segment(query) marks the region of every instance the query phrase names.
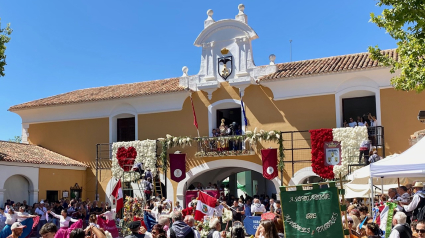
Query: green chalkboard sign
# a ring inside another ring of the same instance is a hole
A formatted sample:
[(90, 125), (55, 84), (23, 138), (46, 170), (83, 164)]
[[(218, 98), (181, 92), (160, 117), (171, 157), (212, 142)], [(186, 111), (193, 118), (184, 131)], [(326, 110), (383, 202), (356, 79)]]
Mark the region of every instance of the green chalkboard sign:
[(315, 184), (312, 190), (303, 190), (301, 186), (298, 186), (296, 191), (286, 191), (286, 187), (281, 187), (281, 200), (283, 217), (284, 221), (285, 235), (286, 238), (324, 237), (340, 238), (344, 237), (339, 203), (338, 190), (332, 182), (328, 188), (319, 189), (319, 185)]

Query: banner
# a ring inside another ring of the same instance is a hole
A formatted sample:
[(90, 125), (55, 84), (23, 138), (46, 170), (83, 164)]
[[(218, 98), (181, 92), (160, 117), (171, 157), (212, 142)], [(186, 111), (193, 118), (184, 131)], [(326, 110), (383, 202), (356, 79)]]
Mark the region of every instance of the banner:
[(259, 225), (261, 220), (261, 216), (247, 216), (243, 221), (244, 226), (247, 234), (250, 235), (255, 235), (257, 229)]
[(313, 185), (313, 190), (302, 190), (302, 187), (297, 187), (297, 191), (286, 191), (286, 187), (281, 187), (281, 194), (282, 214), (284, 222), (285, 236), (293, 238), (330, 237), (343, 237), (343, 231), (338, 192), (335, 183), (330, 183), (328, 188), (323, 189), (319, 188), (319, 185)]
[(341, 143), (337, 141), (333, 141), (331, 142), (324, 142), (324, 149), (325, 161), (324, 159), (325, 166), (341, 165)]
[(262, 156), (263, 170), (263, 177), (270, 180), (278, 176), (277, 163), (277, 149), (262, 149), (261, 152)]
[(186, 165), (185, 160), (186, 154), (169, 154), (170, 160), (170, 167), (171, 179), (177, 182), (179, 182), (186, 178)]

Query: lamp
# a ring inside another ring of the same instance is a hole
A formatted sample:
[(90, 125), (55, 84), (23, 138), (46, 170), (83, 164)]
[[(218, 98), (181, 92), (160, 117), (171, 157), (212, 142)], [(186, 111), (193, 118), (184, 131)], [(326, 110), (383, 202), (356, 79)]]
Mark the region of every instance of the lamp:
[(421, 110), (423, 111), (419, 111), (418, 116), (417, 116), (419, 121), (422, 123), (425, 123), (425, 110)]

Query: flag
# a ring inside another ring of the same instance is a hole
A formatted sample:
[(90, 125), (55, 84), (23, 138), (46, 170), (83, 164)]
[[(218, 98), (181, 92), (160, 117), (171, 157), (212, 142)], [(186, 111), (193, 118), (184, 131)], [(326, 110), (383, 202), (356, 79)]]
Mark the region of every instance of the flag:
[(204, 216), (213, 216), (215, 210), (217, 199), (203, 192), (199, 192), (199, 195), (196, 208), (195, 215), (194, 219), (200, 221), (202, 220)]
[(277, 149), (262, 149), (261, 151), (263, 167), (263, 177), (267, 179), (271, 180), (278, 176), (277, 163)]
[(113, 196), (114, 196), (117, 202), (116, 203), (116, 211), (118, 211), (122, 209), (123, 207), (123, 195), (121, 183), (121, 180), (119, 180), (111, 194)]
[(248, 124), (246, 115), (244, 107), (244, 104), (242, 98), (241, 91), (239, 90), (240, 92), (241, 104), (243, 116), (244, 121), (246, 128)]
[(152, 231), (153, 226), (157, 224), (156, 219), (146, 211), (144, 211), (144, 222), (147, 228), (147, 231), (150, 232)]
[(191, 102), (193, 114), (194, 120), (194, 124), (197, 129), (198, 129), (198, 125), (195, 111), (192, 98), (190, 94), (190, 96)]
[(185, 160), (186, 154), (169, 154), (170, 161), (170, 165), (171, 179), (174, 181), (179, 182), (186, 178), (186, 164)]

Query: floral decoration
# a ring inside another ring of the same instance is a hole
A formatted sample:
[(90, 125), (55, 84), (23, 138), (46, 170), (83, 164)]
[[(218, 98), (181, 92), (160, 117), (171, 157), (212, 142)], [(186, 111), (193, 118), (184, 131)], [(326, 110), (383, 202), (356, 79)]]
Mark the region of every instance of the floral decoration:
[(127, 149), (123, 147), (118, 148), (117, 155), (116, 155), (118, 162), (118, 163), (120, 166), (124, 171), (124, 172), (128, 172), (132, 167), (134, 163), (134, 161), (137, 155), (136, 149), (135, 148), (130, 146)]
[[(359, 154), (359, 149), (361, 142), (368, 139), (367, 127), (363, 126), (358, 126), (356, 127), (335, 128), (332, 130), (333, 136), (333, 140), (341, 142), (341, 148), (342, 158), (341, 165), (337, 165), (333, 167), (333, 173), (339, 175), (340, 172), (342, 176), (348, 175), (348, 165), (354, 164), (358, 164)], [(353, 166), (351, 171), (353, 172), (361, 167)]]
[(258, 141), (272, 141), (276, 142), (279, 138), (280, 136), (280, 132), (275, 130), (270, 131), (266, 131), (262, 130), (257, 131), (257, 128), (255, 128), (253, 132), (251, 131), (246, 131), (245, 134), (246, 138), (245, 142), (249, 142), (251, 145), (255, 145)]
[(328, 179), (333, 179), (334, 177), (333, 166), (325, 166), (324, 159), (325, 159), (324, 148), (324, 143), (327, 142), (333, 141), (332, 129), (320, 129), (316, 130), (310, 130), (311, 138), (311, 143), (312, 151), (311, 149), (312, 159), (312, 165), (313, 172), (323, 178)]
[(168, 134), (167, 133), (166, 138), (159, 138), (157, 139), (161, 142), (165, 142), (168, 148), (170, 148), (180, 146), (184, 148), (186, 146), (191, 146), (192, 144), (192, 138), (185, 136), (187, 137), (175, 137)]
[(250, 150), (228, 150), (226, 151), (210, 151), (206, 152), (204, 151), (200, 151), (195, 153), (195, 157), (211, 157), (228, 156), (247, 155), (253, 154), (254, 153)]
[[(135, 156), (133, 163), (143, 163), (144, 169), (150, 169), (154, 178), (157, 174), (156, 163), (156, 140), (145, 140), (143, 141), (119, 142), (112, 143), (112, 176), (125, 182), (129, 182), (138, 180), (140, 178), (140, 174), (136, 172), (130, 171), (125, 171), (122, 167), (123, 162), (122, 157), (127, 156), (126, 158), (131, 158), (131, 156)], [(118, 157), (119, 155), (121, 159), (121, 165)], [(135, 150), (131, 149), (131, 146)]]

